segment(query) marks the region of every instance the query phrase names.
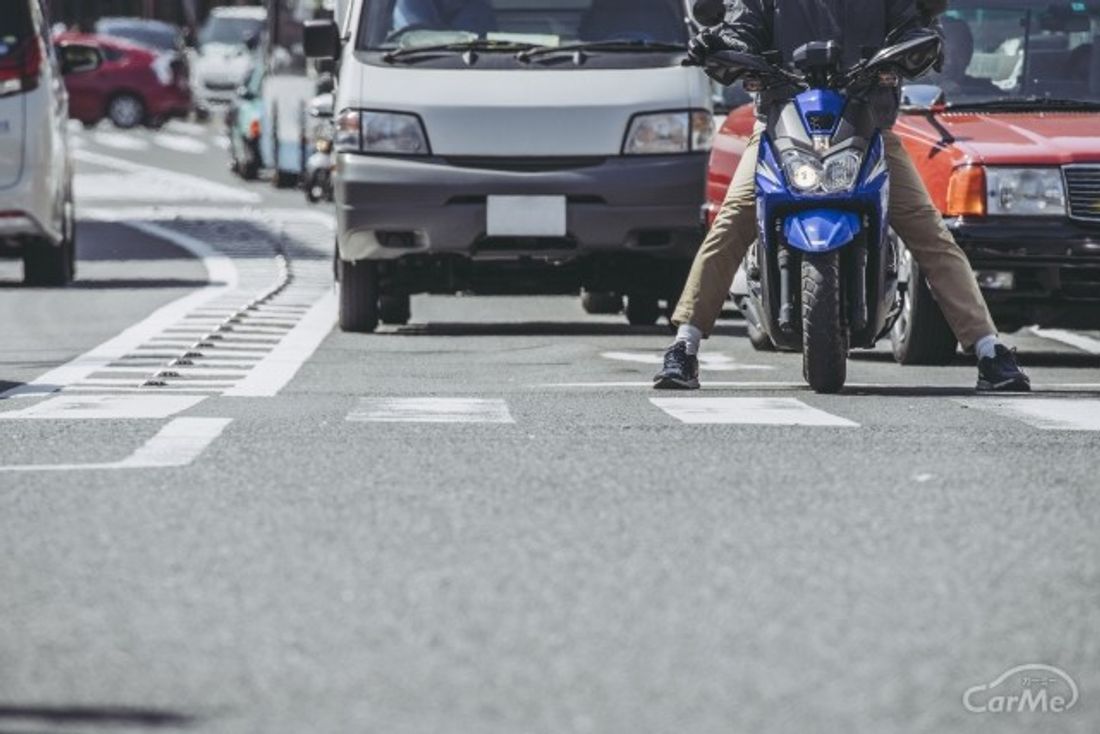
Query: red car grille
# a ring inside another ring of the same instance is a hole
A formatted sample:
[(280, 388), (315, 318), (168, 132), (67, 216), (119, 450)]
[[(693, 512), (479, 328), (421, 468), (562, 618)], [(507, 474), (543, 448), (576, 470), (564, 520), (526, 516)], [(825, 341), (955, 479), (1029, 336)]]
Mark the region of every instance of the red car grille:
[(1088, 166), (1066, 166), (1065, 175), (1069, 200), (1070, 215), (1074, 218), (1100, 221), (1100, 165), (1090, 165)]

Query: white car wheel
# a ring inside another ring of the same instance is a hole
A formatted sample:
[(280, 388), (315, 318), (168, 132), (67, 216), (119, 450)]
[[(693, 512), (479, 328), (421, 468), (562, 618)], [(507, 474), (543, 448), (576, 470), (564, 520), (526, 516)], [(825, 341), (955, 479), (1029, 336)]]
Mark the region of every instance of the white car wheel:
[(109, 118), (116, 127), (123, 129), (129, 129), (137, 126), (143, 121), (145, 114), (144, 106), (140, 99), (132, 95), (125, 94), (115, 97), (109, 104), (107, 113)]

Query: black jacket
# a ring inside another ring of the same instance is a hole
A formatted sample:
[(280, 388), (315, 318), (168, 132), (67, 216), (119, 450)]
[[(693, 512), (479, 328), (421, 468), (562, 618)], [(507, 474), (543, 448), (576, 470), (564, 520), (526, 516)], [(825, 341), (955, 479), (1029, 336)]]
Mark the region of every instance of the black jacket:
[[(778, 51), (784, 63), (789, 63), (795, 50), (807, 42), (834, 40), (842, 47), (843, 66), (847, 67), (859, 61), (866, 48), (878, 49), (916, 34), (938, 26), (920, 0), (726, 0), (727, 11), (724, 23), (716, 31), (727, 46), (758, 54), (768, 51)], [(898, 91), (884, 88), (873, 93), (871, 100), (882, 127), (889, 127), (896, 120), (899, 97)], [(763, 99), (760, 104), (767, 104), (770, 99)]]

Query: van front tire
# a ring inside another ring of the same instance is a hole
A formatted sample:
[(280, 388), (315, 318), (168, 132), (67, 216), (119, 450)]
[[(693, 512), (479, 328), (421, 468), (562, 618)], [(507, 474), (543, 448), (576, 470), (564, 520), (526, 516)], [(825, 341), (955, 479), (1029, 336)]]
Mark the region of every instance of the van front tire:
[(373, 262), (364, 260), (352, 262), (340, 260), (338, 265), (340, 273), (339, 282), (339, 324), (342, 331), (353, 333), (372, 333), (377, 329), (379, 322), (379, 293), (377, 265)]

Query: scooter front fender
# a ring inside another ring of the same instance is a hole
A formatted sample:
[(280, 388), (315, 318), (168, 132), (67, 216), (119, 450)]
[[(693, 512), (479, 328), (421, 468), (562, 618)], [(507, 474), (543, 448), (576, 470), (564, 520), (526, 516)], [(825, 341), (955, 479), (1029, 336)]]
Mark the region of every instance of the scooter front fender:
[(852, 242), (861, 231), (861, 219), (859, 215), (848, 211), (821, 209), (800, 212), (787, 216), (784, 222), (785, 243), (798, 250), (812, 254), (827, 253), (841, 248)]

